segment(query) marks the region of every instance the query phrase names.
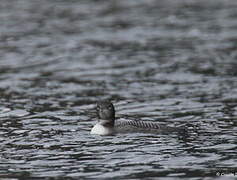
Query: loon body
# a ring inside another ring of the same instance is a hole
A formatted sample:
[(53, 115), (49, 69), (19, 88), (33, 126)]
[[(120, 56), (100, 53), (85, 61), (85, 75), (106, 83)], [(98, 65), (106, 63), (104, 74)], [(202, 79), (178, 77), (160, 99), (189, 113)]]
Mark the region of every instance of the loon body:
[(92, 128), (90, 133), (92, 134), (103, 135), (112, 135), (116, 133), (123, 132), (164, 132), (178, 130), (177, 128), (167, 126), (153, 122), (140, 121), (130, 120), (119, 121), (115, 121), (115, 111), (114, 107), (112, 103), (108, 101), (101, 101), (97, 103), (96, 111), (97, 109), (98, 120), (97, 124)]

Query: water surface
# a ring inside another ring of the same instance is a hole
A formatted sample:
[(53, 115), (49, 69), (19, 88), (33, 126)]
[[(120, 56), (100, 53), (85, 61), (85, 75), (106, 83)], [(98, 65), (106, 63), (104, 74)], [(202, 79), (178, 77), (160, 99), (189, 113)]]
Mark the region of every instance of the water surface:
[[(234, 178), (237, 173), (237, 160), (236, 156), (237, 146), (237, 52), (237, 20), (237, 2), (233, 0), (215, 0), (206, 1), (202, 0), (158, 1), (153, 0), (87, 1), (59, 1), (2, 0), (0, 6), (0, 173), (0, 177), (21, 179), (45, 177), (77, 179), (78, 178), (103, 178), (132, 179), (166, 177), (191, 177), (196, 180), (205, 177), (217, 177), (221, 174), (223, 178)], [(90, 135), (89, 131), (96, 121), (95, 104), (98, 99), (109, 99), (114, 103), (117, 113), (117, 118), (152, 121), (166, 124), (170, 126), (187, 125), (190, 129), (189, 136), (184, 136), (176, 133), (160, 134), (131, 133), (103, 137)]]

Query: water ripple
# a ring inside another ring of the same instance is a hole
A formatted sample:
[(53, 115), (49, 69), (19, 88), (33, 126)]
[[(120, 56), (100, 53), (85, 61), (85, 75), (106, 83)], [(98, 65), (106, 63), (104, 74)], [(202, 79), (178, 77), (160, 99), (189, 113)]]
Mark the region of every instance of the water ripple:
[[(183, 0), (175, 2), (165, 1), (108, 1), (45, 1), (13, 0), (13, 3), (9, 1), (2, 1), (0, 7), (0, 166), (0, 178), (26, 179), (43, 178), (61, 179), (65, 178), (72, 179), (84, 178), (107, 179), (115, 178), (120, 179), (165, 178), (191, 178), (195, 179), (214, 178), (221, 173), (227, 175), (236, 174), (236, 140), (237, 90), (236, 36), (236, 0), (192, 1)], [(185, 135), (177, 133), (156, 134), (152, 133), (128, 133), (102, 137), (88, 134), (96, 121), (95, 104), (98, 99), (109, 99), (115, 104), (116, 118), (124, 119), (150, 121), (174, 127), (184, 125), (189, 133)]]

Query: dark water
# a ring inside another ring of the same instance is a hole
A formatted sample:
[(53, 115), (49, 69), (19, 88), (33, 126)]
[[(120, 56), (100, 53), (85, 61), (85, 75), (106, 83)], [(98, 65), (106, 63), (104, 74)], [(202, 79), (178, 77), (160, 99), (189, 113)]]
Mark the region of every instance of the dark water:
[[(173, 178), (191, 177), (196, 180), (205, 177), (217, 177), (221, 174), (223, 179), (237, 178), (237, 36), (237, 0), (181, 0), (177, 1), (165, 0), (158, 1), (152, 0), (77, 1), (73, 0), (63, 1), (1, 0), (0, 7), (0, 177), (21, 179), (42, 177), (67, 178), (100, 178), (131, 179), (164, 177)], [(106, 137), (92, 136), (88, 133), (95, 122), (94, 104), (99, 99), (111, 99), (115, 105), (118, 118), (149, 120), (175, 126), (186, 124), (193, 128), (187, 138), (177, 134), (121, 134)]]

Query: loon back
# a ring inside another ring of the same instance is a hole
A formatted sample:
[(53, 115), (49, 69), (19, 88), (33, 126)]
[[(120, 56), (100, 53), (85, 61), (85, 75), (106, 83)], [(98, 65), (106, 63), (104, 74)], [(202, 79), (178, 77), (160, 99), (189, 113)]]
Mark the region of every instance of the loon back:
[(140, 121), (130, 120), (125, 120), (123, 121), (116, 121), (115, 126), (116, 127), (120, 127), (120, 128), (124, 127), (128, 127), (128, 126), (132, 127), (141, 128), (157, 129), (157, 130), (161, 129), (161, 125), (160, 125), (157, 123), (142, 121), (138, 120)]
[(185, 130), (185, 128), (183, 127), (172, 127), (162, 124), (161, 124), (154, 122), (145, 121), (137, 120), (139, 121), (133, 120), (117, 120), (114, 127), (117, 132), (145, 132), (149, 133), (154, 132), (159, 133), (163, 132), (161, 133), (168, 132), (166, 133), (175, 132), (184, 132)]

